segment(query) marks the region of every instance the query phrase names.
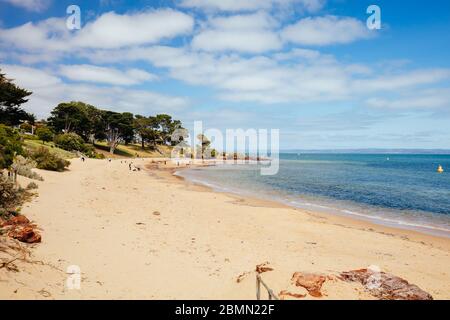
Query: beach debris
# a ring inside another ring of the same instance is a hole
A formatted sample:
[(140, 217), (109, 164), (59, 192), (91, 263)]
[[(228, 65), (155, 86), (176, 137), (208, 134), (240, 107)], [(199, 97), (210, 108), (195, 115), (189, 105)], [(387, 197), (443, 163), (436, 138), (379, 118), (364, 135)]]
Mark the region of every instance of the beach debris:
[(0, 269), (3, 268), (4, 268), (8, 271), (19, 272), (18, 266), (13, 263), (14, 262), (20, 258), (15, 258), (13, 259), (5, 262), (1, 262), (0, 265)]
[(264, 262), (264, 263), (257, 265), (255, 271), (259, 274), (275, 270), (267, 265), (269, 265), (269, 262)]
[(236, 282), (239, 283), (243, 281), (250, 273), (251, 272), (245, 272), (241, 274), (237, 277)]
[(31, 227), (29, 226), (25, 226), (27, 227), (19, 228), (15, 228), (11, 230), (8, 234), (8, 236), (21, 242), (30, 243), (37, 243), (41, 242), (41, 235), (37, 232)]
[(162, 215), (161, 214), (159, 211), (155, 211), (154, 210), (153, 215), (158, 216)]
[(327, 276), (317, 274), (309, 273), (295, 272), (293, 275), (291, 280), (294, 285), (305, 288), (311, 296), (319, 298), (323, 296), (321, 290), (323, 283), (327, 280)]
[(296, 298), (297, 299), (301, 299), (306, 297), (306, 294), (302, 294), (292, 293), (286, 290), (282, 290), (278, 295), (281, 300), (285, 300), (288, 297)]
[(424, 291), (417, 286), (399, 277), (383, 272), (378, 272), (370, 269), (364, 269), (354, 270), (346, 272), (342, 272), (339, 277), (341, 280), (349, 282), (358, 282), (362, 284), (368, 292), (369, 292), (374, 296), (382, 300), (433, 300), (433, 297), (428, 293)]
[(51, 293), (43, 289), (40, 289), (42, 290), (38, 291), (39, 294), (46, 298), (47, 298), (51, 297)]

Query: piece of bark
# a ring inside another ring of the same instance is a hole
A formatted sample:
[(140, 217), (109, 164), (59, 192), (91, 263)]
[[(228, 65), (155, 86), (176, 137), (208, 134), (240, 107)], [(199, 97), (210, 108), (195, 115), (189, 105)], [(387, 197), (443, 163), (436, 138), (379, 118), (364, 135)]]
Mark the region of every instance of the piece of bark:
[(292, 297), (297, 299), (301, 299), (306, 297), (306, 294), (300, 294), (292, 293), (286, 290), (282, 290), (278, 295), (279, 296), (281, 300), (285, 300), (286, 297)]

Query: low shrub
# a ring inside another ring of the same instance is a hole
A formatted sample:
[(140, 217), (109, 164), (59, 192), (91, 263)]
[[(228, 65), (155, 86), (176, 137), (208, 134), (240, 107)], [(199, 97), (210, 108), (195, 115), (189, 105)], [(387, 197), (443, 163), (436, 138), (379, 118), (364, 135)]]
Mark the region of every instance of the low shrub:
[(25, 189), (29, 190), (38, 189), (38, 185), (34, 182), (30, 182), (27, 186), (27, 188)]
[(85, 155), (90, 158), (96, 158), (97, 154), (94, 146), (90, 144), (84, 144), (84, 149), (82, 150), (78, 150), (81, 152)]
[(37, 173), (32, 171), (32, 169), (36, 167), (36, 162), (29, 158), (26, 158), (20, 155), (14, 159), (13, 165), (12, 163), (11, 168), (11, 169), (17, 174), (28, 178), (40, 181), (43, 181), (43, 178)]
[(26, 201), (31, 196), (26, 190), (16, 186), (13, 181), (9, 179), (2, 174), (0, 174), (0, 211), (2, 215), (7, 214), (10, 212), (14, 211)]
[(34, 151), (31, 155), (32, 159), (36, 162), (37, 168), (45, 170), (56, 171), (64, 171), (66, 167), (70, 166), (70, 162), (57, 156), (56, 154), (52, 153), (46, 148), (41, 147)]

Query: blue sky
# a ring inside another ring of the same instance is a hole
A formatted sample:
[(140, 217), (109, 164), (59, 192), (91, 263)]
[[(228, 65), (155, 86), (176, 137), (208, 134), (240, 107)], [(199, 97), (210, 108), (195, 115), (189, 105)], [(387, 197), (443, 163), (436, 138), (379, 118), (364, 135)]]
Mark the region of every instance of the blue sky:
[[(25, 107), (41, 118), (47, 117), (51, 109), (60, 101), (80, 100), (102, 108), (148, 115), (165, 112), (181, 119), (189, 128), (195, 120), (202, 120), (206, 128), (212, 127), (220, 129), (253, 128), (281, 129), (281, 149), (380, 148), (450, 148), (450, 2), (446, 0), (427, 1), (303, 0), (198, 0), (146, 1), (102, 0), (98, 1), (0, 0), (0, 67), (20, 85), (35, 92)], [(81, 30), (71, 30), (66, 28), (66, 8), (73, 3), (81, 8)], [(366, 7), (376, 3), (381, 9), (382, 30), (368, 30)]]

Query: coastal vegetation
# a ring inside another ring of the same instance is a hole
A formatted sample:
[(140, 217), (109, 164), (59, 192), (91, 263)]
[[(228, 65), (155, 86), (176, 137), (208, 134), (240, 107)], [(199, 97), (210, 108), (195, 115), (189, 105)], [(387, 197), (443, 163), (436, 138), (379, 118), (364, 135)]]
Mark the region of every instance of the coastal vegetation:
[(31, 158), (36, 162), (36, 167), (39, 169), (54, 171), (64, 171), (70, 164), (70, 162), (57, 156), (56, 154), (52, 153), (46, 148), (39, 148), (31, 154)]
[[(18, 86), (4, 74), (0, 72), (0, 169), (9, 169), (15, 158), (20, 155), (35, 160), (38, 167), (44, 167), (50, 170), (60, 170), (61, 166), (49, 165), (56, 163), (63, 164), (61, 160), (75, 157), (81, 155), (92, 158), (103, 158), (107, 156), (132, 157), (138, 156), (143, 157), (170, 155), (171, 147), (178, 141), (172, 141), (172, 135), (176, 129), (182, 129), (181, 121), (173, 119), (170, 115), (162, 114), (151, 116), (135, 115), (129, 112), (117, 112), (101, 109), (87, 103), (79, 101), (63, 102), (54, 107), (49, 118), (37, 121), (35, 116), (25, 111), (21, 105), (27, 102), (32, 92)], [(55, 156), (60, 158), (57, 162)]]
[(129, 112), (125, 112), (121, 113), (112, 111), (99, 109), (91, 105), (81, 102), (72, 101), (67, 103), (61, 103), (52, 110), (51, 115), (47, 120), (47, 126), (56, 133), (54, 140), (57, 145), (65, 150), (87, 153), (85, 144), (90, 144), (96, 148), (99, 142), (106, 142), (110, 154), (114, 154), (120, 144), (126, 145), (140, 143), (141, 150), (145, 150), (146, 146), (151, 150), (157, 150), (159, 146), (163, 146), (172, 145), (171, 136), (174, 131), (183, 127), (179, 120), (174, 120), (171, 116), (164, 114), (146, 117), (141, 115), (134, 115)]

